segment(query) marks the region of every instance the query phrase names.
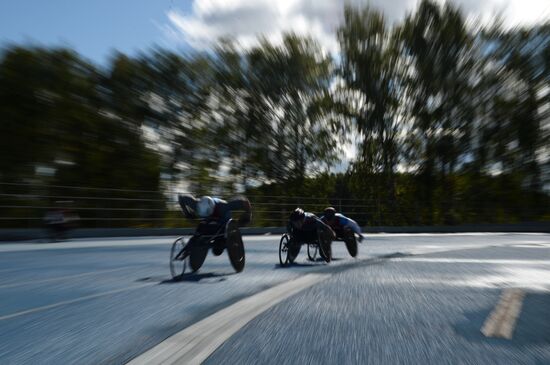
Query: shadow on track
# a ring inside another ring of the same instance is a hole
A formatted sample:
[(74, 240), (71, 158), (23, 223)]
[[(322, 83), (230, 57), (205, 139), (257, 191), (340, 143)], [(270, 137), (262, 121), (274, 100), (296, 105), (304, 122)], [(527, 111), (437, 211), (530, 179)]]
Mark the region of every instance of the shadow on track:
[(219, 279), (214, 281), (208, 281), (209, 283), (214, 282), (218, 282), (227, 280), (227, 276), (235, 275), (237, 273), (231, 272), (227, 273), (192, 273), (184, 274), (176, 278), (172, 279), (167, 279), (160, 281), (160, 285), (167, 284), (175, 284), (183, 282), (199, 282), (206, 279)]
[[(274, 264), (274, 269), (284, 269), (294, 267), (294, 268), (298, 267), (321, 267), (326, 266), (322, 264), (326, 264), (328, 265), (330, 264), (326, 263), (324, 259), (320, 258), (316, 258), (314, 261), (296, 262), (283, 266), (279, 264)], [(333, 258), (332, 261), (338, 261), (345, 260), (344, 258)]]

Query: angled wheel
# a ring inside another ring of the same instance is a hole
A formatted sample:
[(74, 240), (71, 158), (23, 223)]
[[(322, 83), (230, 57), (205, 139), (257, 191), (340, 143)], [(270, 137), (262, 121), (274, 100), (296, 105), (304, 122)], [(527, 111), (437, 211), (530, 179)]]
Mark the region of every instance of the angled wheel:
[(356, 257), (358, 253), (358, 247), (357, 240), (354, 233), (351, 231), (347, 231), (344, 238), (345, 244), (348, 251), (351, 257)]
[(289, 240), (288, 249), (288, 259), (289, 263), (294, 263), (299, 254), (301, 249), (301, 244), (295, 239), (293, 238)]
[(200, 238), (197, 239), (199, 240), (195, 246), (190, 249), (189, 261), (191, 268), (193, 272), (197, 272), (202, 266), (204, 262), (208, 252), (208, 247), (203, 244), (203, 242), (200, 242)]
[(279, 258), (280, 264), (281, 266), (285, 266), (289, 264), (289, 246), (290, 240), (288, 235), (284, 234), (281, 238), (279, 246)]
[(226, 245), (229, 258), (232, 265), (236, 272), (240, 272), (244, 269), (245, 263), (245, 253), (244, 246), (241, 233), (239, 229), (236, 221), (231, 220), (227, 223), (226, 230)]
[(325, 231), (321, 231), (318, 235), (318, 241), (319, 253), (322, 258), (328, 263), (332, 260), (332, 252), (331, 248), (332, 242), (332, 236), (331, 232)]
[(308, 259), (311, 261), (315, 261), (318, 253), (318, 245), (310, 243), (307, 244), (307, 249)]
[(214, 242), (212, 248), (212, 253), (216, 256), (220, 256), (223, 252), (225, 250), (226, 244), (225, 239), (219, 239)]
[(183, 237), (179, 237), (173, 242), (170, 252), (170, 263), (169, 261), (170, 272), (173, 280), (181, 280), (186, 268), (186, 256), (184, 250), (186, 243)]

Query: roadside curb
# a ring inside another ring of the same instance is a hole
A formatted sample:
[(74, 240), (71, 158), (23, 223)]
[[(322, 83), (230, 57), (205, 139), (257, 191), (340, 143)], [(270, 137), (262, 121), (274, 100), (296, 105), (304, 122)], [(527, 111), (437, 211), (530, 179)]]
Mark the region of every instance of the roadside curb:
[[(371, 226), (363, 227), (364, 233), (482, 233), (487, 232), (498, 233), (550, 233), (550, 222), (525, 222), (527, 223), (509, 224), (480, 224), (449, 226)], [(190, 234), (195, 230), (191, 228), (83, 228), (71, 231), (67, 234), (67, 238), (135, 237), (148, 236), (177, 236)], [(48, 236), (46, 229), (33, 228), (35, 229), (0, 229), (0, 243), (3, 241), (14, 241), (42, 239)], [(244, 227), (240, 231), (245, 235), (282, 234), (287, 230), (283, 227)]]

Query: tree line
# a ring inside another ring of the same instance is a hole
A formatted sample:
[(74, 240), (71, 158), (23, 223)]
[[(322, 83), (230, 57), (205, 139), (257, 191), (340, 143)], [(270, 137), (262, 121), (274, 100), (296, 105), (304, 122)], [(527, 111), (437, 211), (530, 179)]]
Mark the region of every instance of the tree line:
[[(278, 224), (282, 202), (273, 196), (320, 198), (318, 205), (355, 201), (364, 203), (350, 204), (343, 210), (364, 224), (445, 224), (545, 220), (550, 218), (549, 178), (550, 24), (508, 30), (499, 25), (475, 26), (453, 5), (424, 1), (402, 21), (393, 25), (376, 9), (347, 7), (337, 34), (341, 53), (328, 55), (315, 40), (289, 33), (277, 45), (261, 38), (257, 46), (244, 50), (230, 40), (221, 40), (211, 51), (182, 54), (157, 47), (132, 57), (117, 52), (105, 66), (95, 65), (69, 49), (13, 45), (4, 49), (0, 57), (0, 182), (39, 182), (52, 185), (85, 186), (153, 191), (150, 201), (109, 202), (110, 207), (147, 208), (158, 212), (138, 215), (144, 219), (163, 216), (162, 192), (175, 185), (197, 194), (248, 194), (266, 207), (257, 224)], [(4, 185), (0, 185), (5, 207), (22, 203)], [(42, 193), (51, 204), (62, 193), (51, 190)], [(344, 149), (356, 151), (348, 165), (343, 164)], [(22, 214), (21, 210), (4, 209), (4, 215)], [(17, 194), (33, 192), (20, 186)], [(90, 207), (100, 203), (88, 201)]]

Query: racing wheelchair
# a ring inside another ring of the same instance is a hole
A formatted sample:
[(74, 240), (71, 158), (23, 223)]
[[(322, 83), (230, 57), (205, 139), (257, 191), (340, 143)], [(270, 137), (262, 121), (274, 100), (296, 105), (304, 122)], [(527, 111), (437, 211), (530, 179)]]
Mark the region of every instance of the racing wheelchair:
[(245, 263), (245, 252), (242, 237), (237, 220), (231, 219), (225, 224), (220, 225), (216, 222), (202, 222), (197, 229), (193, 236), (186, 240), (183, 236), (176, 239), (172, 245), (170, 253), (170, 272), (174, 280), (180, 280), (185, 272), (188, 262), (192, 272), (198, 271), (203, 264), (210, 248), (218, 256), (226, 248), (230, 262), (236, 272), (240, 272), (244, 269)]
[(344, 242), (348, 252), (351, 257), (356, 257), (358, 253), (358, 245), (357, 238), (354, 232), (350, 229), (343, 229), (341, 230), (336, 230), (334, 231), (336, 235), (335, 241), (342, 241)]
[(316, 233), (316, 237), (308, 240), (304, 240), (287, 233), (284, 234), (281, 238), (279, 246), (279, 261), (281, 266), (286, 266), (293, 263), (297, 257), (303, 244), (307, 246), (308, 259), (311, 261), (315, 261), (318, 254), (328, 264), (332, 259), (332, 250), (331, 246), (333, 238), (333, 233), (328, 229), (318, 229)]

